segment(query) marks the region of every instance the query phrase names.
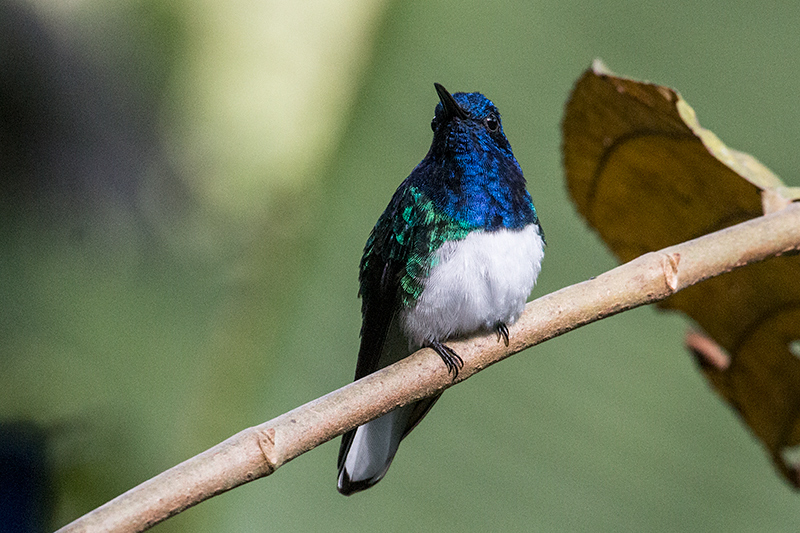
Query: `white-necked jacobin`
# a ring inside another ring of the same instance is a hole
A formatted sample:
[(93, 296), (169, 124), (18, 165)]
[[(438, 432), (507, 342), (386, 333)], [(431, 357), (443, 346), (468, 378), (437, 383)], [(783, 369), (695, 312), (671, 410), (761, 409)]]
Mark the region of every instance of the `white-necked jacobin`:
[[(444, 341), (482, 331), (493, 331), (508, 344), (508, 327), (518, 319), (537, 279), (544, 251), (544, 235), (520, 167), (505, 136), (496, 106), (481, 93), (449, 93), (441, 84), (434, 84), (440, 100), (431, 124), (434, 135), (431, 147), (424, 159), (400, 185), (369, 235), (360, 264), (360, 295), (362, 299), (361, 341), (355, 376), (356, 380), (403, 358), (424, 346), (436, 350), (455, 379), (464, 362)], [(343, 435), (338, 460), (338, 490), (346, 496), (372, 486), (383, 478), (403, 438), (415, 427), (438, 399), (438, 395), (396, 409)]]

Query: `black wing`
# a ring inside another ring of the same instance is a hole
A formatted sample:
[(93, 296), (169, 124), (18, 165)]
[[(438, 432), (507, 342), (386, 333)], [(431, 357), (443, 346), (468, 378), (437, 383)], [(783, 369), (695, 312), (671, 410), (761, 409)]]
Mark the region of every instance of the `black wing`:
[[(408, 189), (401, 186), (395, 194), (386, 210), (377, 223), (366, 244), (360, 267), (360, 295), (362, 299), (362, 318), (361, 341), (355, 375), (356, 380), (372, 373), (381, 368), (381, 355), (390, 329), (398, 311), (403, 304), (401, 293), (401, 279), (405, 276), (409, 255), (415, 253), (414, 246), (424, 247), (424, 234), (430, 230), (428, 221), (417, 211), (415, 201)], [(403, 435), (403, 439), (427, 413), (441, 395), (437, 395), (415, 403)], [(337, 466), (341, 469), (355, 434), (353, 430), (343, 435)]]
[(359, 295), (362, 299), (362, 316), (361, 341), (355, 375), (356, 380), (370, 374), (380, 368), (379, 362), (388, 331), (400, 304), (399, 288), (400, 280), (405, 272), (406, 261), (409, 253), (408, 243), (413, 241), (413, 229), (404, 221), (401, 211), (408, 200), (402, 187), (395, 192), (389, 205), (376, 224), (366, 244), (360, 265), (359, 280), (360, 284)]
[[(366, 244), (360, 265), (359, 281), (360, 285), (359, 295), (362, 299), (362, 317), (361, 340), (355, 374), (357, 380), (378, 370), (382, 350), (388, 331), (397, 311), (399, 281), (404, 269), (404, 254), (394, 236), (393, 231), (401, 199), (399, 188), (389, 205), (374, 227)], [(352, 430), (342, 435), (337, 467), (341, 470), (356, 431)]]

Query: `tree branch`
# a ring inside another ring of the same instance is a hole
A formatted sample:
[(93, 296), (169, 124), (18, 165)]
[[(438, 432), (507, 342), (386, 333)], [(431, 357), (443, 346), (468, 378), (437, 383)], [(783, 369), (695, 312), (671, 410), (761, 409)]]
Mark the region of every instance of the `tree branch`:
[(127, 532), (142, 531), (206, 499), (268, 474), (303, 453), (395, 408), (443, 390), (510, 355), (587, 324), (629, 309), (661, 300), (682, 289), (709, 278), (769, 257), (800, 249), (800, 204), (793, 204), (785, 209), (657, 252), (649, 253), (590, 280), (567, 287), (529, 303), (519, 321), (509, 329), (511, 341), (509, 347), (497, 342), (495, 334), (447, 343), (461, 355), (465, 363), (456, 382), (452, 381), (440, 358), (431, 349), (424, 349), (393, 365), (308, 403), (265, 423), (246, 429), (208, 450), (150, 479), (62, 528), (60, 532)]

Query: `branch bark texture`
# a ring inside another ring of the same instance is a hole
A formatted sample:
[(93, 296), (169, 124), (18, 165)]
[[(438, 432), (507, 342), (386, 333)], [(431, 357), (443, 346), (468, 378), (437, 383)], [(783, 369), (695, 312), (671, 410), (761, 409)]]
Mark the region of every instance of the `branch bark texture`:
[(529, 303), (519, 321), (510, 329), (509, 347), (497, 342), (495, 334), (447, 343), (462, 356), (465, 364), (456, 381), (452, 380), (440, 358), (431, 349), (424, 349), (393, 365), (264, 423), (244, 430), (206, 451), (150, 479), (62, 528), (59, 532), (127, 532), (142, 531), (208, 498), (267, 475), (301, 454), (397, 407), (436, 393), (513, 354), (584, 325), (632, 308), (662, 300), (680, 290), (709, 278), (769, 257), (800, 250), (800, 204), (793, 204), (785, 209), (687, 242), (644, 255), (590, 280), (567, 287)]

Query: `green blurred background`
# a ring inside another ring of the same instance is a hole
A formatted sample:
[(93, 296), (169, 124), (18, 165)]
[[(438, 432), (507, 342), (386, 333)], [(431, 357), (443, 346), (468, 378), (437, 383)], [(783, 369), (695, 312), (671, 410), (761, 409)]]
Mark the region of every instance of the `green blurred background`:
[[(249, 426), (263, 422), (352, 380), (360, 325), (356, 270), (365, 238), (398, 184), (427, 152), (437, 81), (452, 91), (482, 91), (497, 104), (545, 228), (549, 244), (535, 297), (606, 271), (616, 263), (571, 207), (560, 166), (560, 119), (572, 84), (596, 56), (620, 73), (678, 88), (702, 121), (730, 146), (752, 153), (794, 186), (800, 163), (797, 88), (800, 83), (800, 2), (686, 1), (389, 2), (84, 0), (75, 2), (0, 0), (0, 422), (22, 422), (42, 439), (54, 502), (48, 527), (61, 526), (129, 488)], [(212, 499), (154, 528), (160, 531), (796, 531), (800, 523), (799, 498), (777, 475), (757, 442), (706, 385), (681, 343), (687, 321), (646, 307), (608, 319), (522, 353), (449, 391), (403, 446), (386, 479), (370, 491), (346, 499), (335, 492), (337, 441), (321, 446), (265, 478)]]

